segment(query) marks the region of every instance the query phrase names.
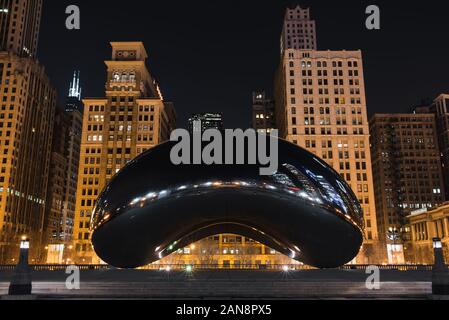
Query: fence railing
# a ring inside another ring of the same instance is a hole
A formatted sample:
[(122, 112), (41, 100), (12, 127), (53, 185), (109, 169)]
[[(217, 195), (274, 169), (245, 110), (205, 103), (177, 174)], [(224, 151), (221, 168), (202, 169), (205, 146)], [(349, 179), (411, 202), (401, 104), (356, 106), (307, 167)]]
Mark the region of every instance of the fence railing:
[[(249, 270), (272, 271), (290, 271), (315, 270), (316, 268), (304, 265), (265, 265), (261, 264), (257, 265), (241, 265), (237, 266), (233, 265), (219, 265), (215, 264), (211, 265), (203, 264), (196, 265), (174, 264), (156, 264), (139, 268), (139, 270), (168, 271), (172, 271), (201, 270), (205, 271), (210, 270)], [(374, 265), (381, 270), (410, 271), (432, 271), (433, 265)], [(39, 272), (40, 271), (65, 271), (69, 265), (30, 265), (31, 270)], [(106, 265), (76, 265), (82, 271), (116, 270), (116, 268)], [(373, 265), (346, 265), (335, 269), (344, 270), (356, 270), (363, 271), (372, 266)], [(11, 272), (15, 270), (16, 265), (0, 265), (0, 272)]]

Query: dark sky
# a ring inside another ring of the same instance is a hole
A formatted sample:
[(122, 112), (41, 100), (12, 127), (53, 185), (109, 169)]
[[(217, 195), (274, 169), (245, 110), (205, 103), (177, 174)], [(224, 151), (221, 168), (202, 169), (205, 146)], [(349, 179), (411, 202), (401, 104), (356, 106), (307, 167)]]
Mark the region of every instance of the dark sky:
[[(105, 69), (103, 61), (110, 58), (110, 41), (143, 41), (148, 51), (150, 71), (160, 84), (166, 99), (175, 102), (180, 126), (185, 126), (187, 117), (192, 113), (208, 111), (224, 112), (225, 126), (245, 128), (251, 124), (251, 92), (260, 88), (272, 92), (274, 73), (279, 63), (279, 42), (284, 11), (287, 4), (298, 3), (303, 7), (311, 6), (313, 16), (317, 22), (319, 50), (363, 49), (369, 112), (402, 112), (419, 103), (424, 98), (433, 98), (440, 93), (449, 91), (449, 24), (445, 1), (433, 0), (418, 3), (400, 0), (379, 1), (323, 0), (304, 1), (260, 0), (217, 1), (207, 0), (175, 1), (133, 0), (45, 0), (39, 48), (39, 57), (62, 98), (66, 95), (73, 70), (81, 69), (83, 97), (104, 97)], [(365, 27), (365, 9), (371, 3), (381, 7), (382, 31), (368, 31)], [(65, 7), (71, 4), (77, 4), (81, 10), (81, 31), (70, 31), (65, 28)]]

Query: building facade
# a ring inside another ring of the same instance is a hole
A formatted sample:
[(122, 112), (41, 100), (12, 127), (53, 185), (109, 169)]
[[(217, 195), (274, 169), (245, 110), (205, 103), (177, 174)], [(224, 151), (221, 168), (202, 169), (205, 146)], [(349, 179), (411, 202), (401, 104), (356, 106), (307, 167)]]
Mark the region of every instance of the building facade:
[(69, 120), (69, 134), (66, 141), (65, 157), (67, 161), (67, 167), (65, 183), (65, 192), (62, 219), (61, 226), (62, 224), (62, 239), (66, 247), (72, 241), (74, 226), (76, 200), (81, 148), (81, 140), (83, 124), (83, 108), (81, 100), (80, 73), (79, 71), (74, 73), (74, 78), (72, 82), (66, 102), (65, 113)]
[(281, 54), (284, 54), (285, 51), (289, 49), (317, 50), (316, 22), (311, 17), (310, 8), (303, 9), (299, 6), (288, 8), (287, 7), (284, 19), (284, 23), (281, 38)]
[(440, 94), (430, 105), (421, 107), (415, 108), (415, 113), (431, 113), (435, 114), (436, 118), (436, 122), (438, 138), (438, 143), (441, 155), (441, 159), (443, 174), (444, 178), (445, 190), (444, 196), (446, 201), (449, 201), (449, 94)]
[(10, 52), (21, 57), (36, 57), (42, 7), (42, 0), (0, 0), (0, 51)]
[(438, 144), (436, 118), (434, 114), (375, 114), (370, 121), (372, 165), (373, 169), (379, 236), (381, 240), (386, 242), (390, 258), (396, 257), (399, 261), (388, 261), (403, 263), (402, 253), (404, 240), (403, 236), (407, 222), (407, 218), (412, 211), (436, 208), (444, 202), (444, 186), (441, 165), (441, 159)]
[(7, 1), (0, 1), (0, 93), (0, 141), (1, 167), (0, 178), (0, 263), (14, 263), (18, 256), (20, 238), (26, 235), (31, 240), (30, 261), (41, 263), (45, 258), (43, 243), (48, 181), (51, 156), (51, 144), (53, 136), (53, 122), (56, 105), (56, 93), (42, 67), (34, 57), (36, 52), (42, 1)]
[(147, 54), (142, 42), (112, 42), (112, 59), (105, 62), (107, 67), (107, 74), (106, 93), (104, 98), (94, 98), (84, 99), (84, 112), (79, 173), (76, 204), (73, 246), (75, 262), (80, 263), (96, 263), (100, 262), (92, 250), (90, 239), (90, 221), (95, 202), (100, 193), (117, 172), (138, 155), (165, 141), (169, 140), (171, 132), (176, 127), (176, 115), (173, 105), (163, 99), (160, 89), (148, 70), (146, 66)]
[(364, 80), (362, 53), (358, 51), (331, 51), (297, 50), (289, 49), (283, 54), (276, 80), (276, 120), (280, 136), (308, 150), (328, 163), (346, 180), (358, 197), (364, 211), (366, 240), (360, 255), (356, 262), (363, 263), (382, 262), (386, 255), (379, 242), (372, 176), (368, 120)]
[(422, 209), (412, 213), (408, 218), (408, 224), (409, 239), (406, 243), (406, 262), (418, 264), (434, 264), (433, 239), (437, 237), (442, 239), (443, 249), (445, 260), (449, 262), (449, 204), (446, 203), (441, 206), (432, 210)]
[(83, 118), (80, 97), (81, 99), (81, 90), (79, 86), (79, 72), (76, 72), (67, 97), (65, 109), (57, 108), (53, 130), (52, 155), (49, 178), (47, 202), (47, 212), (45, 218), (45, 241), (44, 243), (47, 254), (47, 263), (55, 263), (60, 264), (69, 261), (73, 248), (72, 243), (72, 238), (74, 226), (75, 211), (80, 153), (82, 122)]
[(57, 108), (55, 114), (53, 132), (52, 151), (50, 164), (48, 190), (46, 204), (47, 202), (44, 227), (45, 233), (44, 243), (47, 248), (50, 245), (58, 244), (63, 240), (62, 221), (62, 216), (65, 199), (66, 175), (67, 170), (66, 147), (66, 142), (69, 138), (69, 132), (70, 122), (63, 109)]
[(252, 123), (252, 127), (260, 133), (264, 133), (269, 134), (272, 130), (276, 129), (275, 112), (275, 105), (274, 100), (267, 98), (265, 91), (260, 91), (256, 92), (253, 92)]
[(196, 132), (200, 132), (204, 133), (207, 129), (216, 129), (220, 131), (224, 131), (223, 116), (221, 113), (204, 113), (192, 115), (189, 119), (189, 132), (191, 133)]

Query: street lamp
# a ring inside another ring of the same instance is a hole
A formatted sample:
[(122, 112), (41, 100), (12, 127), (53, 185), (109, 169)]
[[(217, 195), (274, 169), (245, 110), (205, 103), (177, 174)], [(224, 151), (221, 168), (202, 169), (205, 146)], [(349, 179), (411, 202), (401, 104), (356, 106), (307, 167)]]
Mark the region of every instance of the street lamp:
[(438, 295), (449, 295), (449, 270), (446, 265), (444, 258), (443, 251), (443, 245), (441, 239), (437, 237), (433, 239), (433, 247), (434, 251), (435, 261), (432, 273), (432, 290), (433, 294)]
[(387, 239), (393, 242), (393, 246), (391, 248), (391, 256), (392, 262), (394, 265), (397, 261), (396, 252), (398, 250), (397, 245), (397, 243), (401, 238), (400, 230), (396, 227), (390, 227), (388, 230), (387, 235)]
[[(30, 243), (26, 236), (23, 236), (20, 243), (20, 249), (22, 250), (24, 249), (29, 250), (30, 246)], [(21, 258), (23, 257), (21, 256), (20, 256)]]
[(396, 241), (400, 240), (400, 235), (399, 230), (395, 227), (390, 227), (388, 231), (387, 238), (392, 241), (393, 241), (394, 246), (396, 243)]
[(24, 296), (31, 295), (32, 289), (31, 272), (28, 261), (29, 257), (30, 241), (26, 236), (22, 236), (20, 243), (20, 252), (19, 261), (14, 271), (14, 275), (9, 287), (9, 296)]
[(449, 271), (446, 265), (444, 258), (443, 249), (443, 245), (441, 239), (437, 237), (438, 238), (433, 238), (433, 245), (435, 261), (433, 270), (439, 272), (447, 272)]
[(433, 248), (436, 249), (442, 249), (442, 242), (440, 238), (434, 238), (433, 241)]

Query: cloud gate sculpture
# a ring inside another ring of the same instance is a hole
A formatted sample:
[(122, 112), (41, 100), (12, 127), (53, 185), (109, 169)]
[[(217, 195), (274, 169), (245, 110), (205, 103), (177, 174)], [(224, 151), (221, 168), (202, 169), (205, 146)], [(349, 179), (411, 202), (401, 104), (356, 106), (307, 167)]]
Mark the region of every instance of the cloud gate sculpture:
[(351, 261), (358, 253), (363, 241), (363, 213), (357, 198), (341, 176), (324, 162), (307, 151), (283, 140), (279, 140), (279, 168), (274, 175), (260, 176), (258, 165), (173, 165), (170, 160), (170, 152), (175, 143), (168, 142), (151, 149), (131, 162), (115, 176), (100, 196), (93, 214), (92, 243), (97, 254), (105, 262), (118, 268), (135, 268), (155, 262), (201, 239), (218, 234), (236, 234), (250, 238), (296, 260), (318, 268), (329, 268), (338, 267)]

